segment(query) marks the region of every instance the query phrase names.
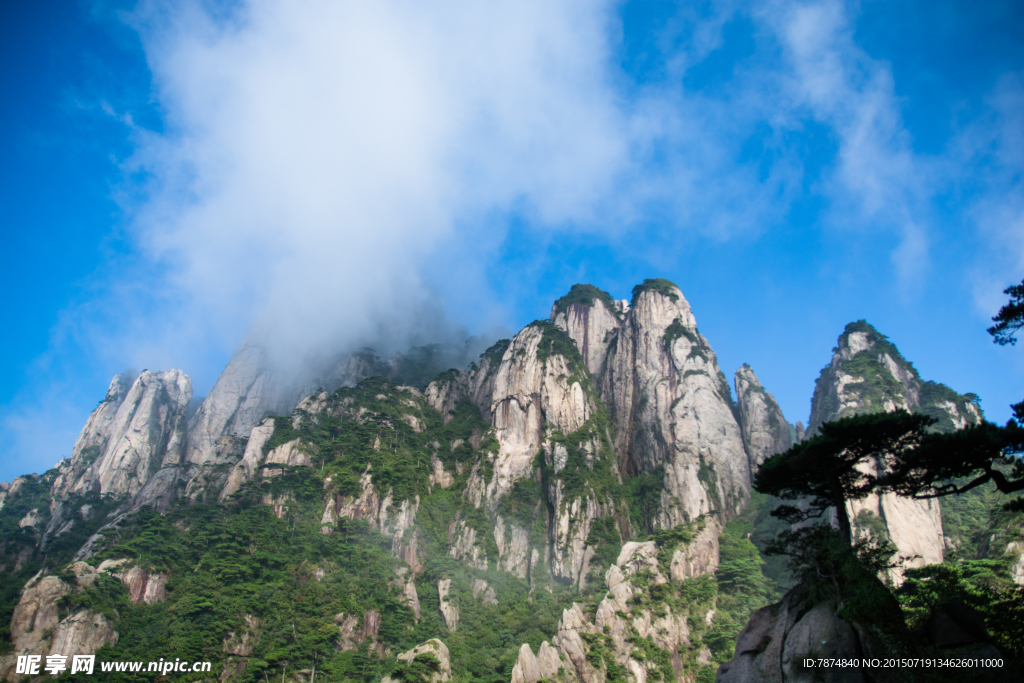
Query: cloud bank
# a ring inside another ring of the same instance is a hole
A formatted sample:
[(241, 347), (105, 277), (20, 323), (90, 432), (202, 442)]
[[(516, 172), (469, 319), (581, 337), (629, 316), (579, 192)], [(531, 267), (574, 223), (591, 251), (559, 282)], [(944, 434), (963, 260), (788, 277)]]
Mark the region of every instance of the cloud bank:
[[(536, 270), (511, 273), (502, 260), (510, 225), (520, 225), (540, 241), (589, 238), (649, 264), (672, 259), (695, 240), (747, 240), (786, 225), (795, 204), (812, 196), (823, 204), (818, 230), (888, 236), (893, 279), (912, 294), (927, 278), (938, 233), (937, 198), (963, 193), (969, 197), (953, 217), (978, 236), (973, 284), (979, 308), (998, 307), (999, 291), (1024, 268), (1022, 75), (1008, 73), (941, 152), (921, 153), (907, 129), (892, 67), (858, 44), (856, 2), (684, 3), (642, 31), (646, 44), (637, 49), (621, 3), (597, 0), (474, 2), (251, 0), (223, 4), (198, 2), (144, 2), (123, 18), (141, 37), (163, 126), (155, 131), (136, 125), (130, 112), (103, 105), (126, 125), (136, 151), (123, 162), (126, 179), (118, 194), (126, 214), (127, 253), (115, 254), (94, 288), (64, 311), (47, 363), (60, 365), (61, 349), (74, 344), (102, 365), (186, 369), (202, 390), (210, 386), (225, 356), (251, 328), (262, 336), (280, 362), (302, 362), (313, 354), (371, 343), (385, 353), (426, 341), (456, 339), (465, 332), (442, 291), (489, 313), (482, 325), (515, 324), (496, 281), (536, 277)], [(51, 384), (4, 417), (4, 448), (52, 463), (54, 446), (36, 438), (58, 393)], [(738, 23), (748, 28), (750, 48), (730, 51), (726, 29)], [(719, 73), (694, 79), (718, 59)]]

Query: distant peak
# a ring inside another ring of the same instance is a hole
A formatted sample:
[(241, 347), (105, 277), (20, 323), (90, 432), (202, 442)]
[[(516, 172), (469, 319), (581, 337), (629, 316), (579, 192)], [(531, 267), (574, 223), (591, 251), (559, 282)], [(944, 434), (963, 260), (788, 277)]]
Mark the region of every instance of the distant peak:
[(849, 359), (861, 352), (867, 350), (876, 349), (880, 352), (886, 353), (896, 361), (908, 364), (896, 346), (890, 341), (888, 336), (880, 332), (864, 319), (847, 324), (843, 332), (838, 339), (838, 346), (834, 351), (839, 354), (845, 359)]

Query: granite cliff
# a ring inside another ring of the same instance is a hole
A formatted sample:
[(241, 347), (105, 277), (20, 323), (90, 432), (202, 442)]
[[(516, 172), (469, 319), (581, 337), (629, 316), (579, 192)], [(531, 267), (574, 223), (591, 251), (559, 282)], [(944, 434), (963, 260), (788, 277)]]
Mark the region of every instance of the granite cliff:
[[(681, 290), (667, 280), (645, 280), (627, 303), (589, 285), (577, 285), (541, 319), (448, 370), (437, 363), (463, 355), (422, 348), (383, 362), (369, 349), (337, 354), (301, 379), (281, 377), (258, 342), (244, 341), (196, 412), (190, 416), (191, 382), (180, 370), (115, 376), (71, 453), (55, 470), (0, 486), (0, 570), (12, 579), (0, 616), (10, 621), (10, 649), (0, 673), (14, 679), (12, 655), (103, 652), (141, 658), (139, 647), (183, 648), (220, 663), (220, 681), (309, 680), (313, 674), (365, 680), (622, 681), (707, 681), (734, 654), (732, 645), (753, 610), (782, 595), (783, 577), (767, 578), (752, 534), (750, 479), (762, 462), (802, 438), (748, 365), (734, 372), (735, 397)], [(906, 407), (943, 417), (943, 427), (959, 427), (981, 417), (971, 398), (924, 381), (883, 337), (861, 323), (848, 328), (816, 387), (809, 432), (828, 419), (863, 411)], [(879, 533), (873, 513), (900, 549), (942, 559), (939, 508), (883, 497), (866, 501), (854, 512), (863, 533)], [(807, 631), (800, 617), (780, 628)]]

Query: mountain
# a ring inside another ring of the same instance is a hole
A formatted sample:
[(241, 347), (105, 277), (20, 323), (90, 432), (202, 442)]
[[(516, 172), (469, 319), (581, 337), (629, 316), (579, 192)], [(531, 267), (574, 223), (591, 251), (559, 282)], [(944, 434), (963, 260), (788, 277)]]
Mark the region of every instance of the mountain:
[[(917, 371), (888, 339), (863, 320), (848, 325), (839, 339), (830, 363), (821, 372), (814, 390), (808, 434), (813, 436), (822, 423), (851, 415), (902, 409), (927, 415), (937, 420), (935, 429), (949, 431), (982, 422), (982, 414), (974, 395), (960, 395), (945, 385), (921, 379)], [(848, 503), (848, 514), (860, 535), (883, 535), (894, 543), (902, 556), (911, 557), (905, 566), (922, 566), (942, 562), (945, 542), (939, 499), (913, 500), (887, 493)], [(901, 574), (895, 571), (892, 578), (899, 584)]]
[[(15, 679), (16, 654), (100, 653), (100, 659), (145, 660), (156, 654), (213, 662), (220, 681), (323, 680), (652, 681), (711, 681), (753, 610), (779, 598), (787, 585), (775, 562), (765, 569), (758, 544), (778, 521), (766, 516), (772, 502), (751, 491), (751, 477), (763, 461), (801, 438), (748, 365), (735, 371), (735, 398), (679, 287), (660, 278), (637, 285), (628, 303), (590, 285), (577, 285), (553, 305), (550, 316), (485, 349), (421, 347), (383, 361), (368, 349), (340, 354), (296, 380), (275, 369), (260, 344), (246, 340), (191, 418), (191, 382), (181, 370), (116, 376), (68, 458), (53, 470), (0, 486), (0, 621), (4, 626), (0, 678)], [(945, 411), (952, 423), (981, 417), (972, 400), (921, 380), (883, 336), (859, 322), (849, 327), (815, 391), (810, 432), (831, 416), (890, 406)], [(918, 504), (884, 499), (871, 504), (895, 540), (911, 538), (895, 518)], [(941, 537), (941, 524), (917, 530), (921, 538)]]

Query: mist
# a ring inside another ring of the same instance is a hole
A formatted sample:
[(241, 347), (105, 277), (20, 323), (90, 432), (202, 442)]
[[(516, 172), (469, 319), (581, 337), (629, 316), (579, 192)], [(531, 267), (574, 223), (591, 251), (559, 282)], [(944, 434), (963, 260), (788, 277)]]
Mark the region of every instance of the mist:
[[(791, 245), (753, 261), (767, 283), (787, 279), (774, 265), (806, 276), (760, 307), (805, 326), (804, 304), (829, 312), (867, 269), (886, 303), (913, 306), (937, 280), (943, 243), (970, 231), (974, 251), (955, 249), (968, 271), (969, 309), (957, 315), (987, 321), (1023, 262), (1020, 199), (1020, 73), (1007, 74), (967, 124), (956, 126), (931, 152), (915, 147), (891, 65), (857, 41), (858, 3), (679, 3), (628, 29), (624, 3), (596, 0), (537, 2), (255, 0), (143, 3), (113, 19), (131, 28), (148, 64), (154, 121), (98, 91), (89, 109), (120, 122), (132, 152), (117, 161), (124, 178), (112, 190), (122, 213), (110, 237), (120, 245), (60, 313), (49, 348), (27, 373), (26, 388), (0, 409), (0, 448), (21, 460), (10, 471), (40, 470), (66, 455), (110, 375), (125, 368), (183, 369), (204, 395), (240, 343), (257, 340), (282, 376), (309, 376), (341, 354), (370, 346), (383, 360), (416, 346), (442, 344), (452, 362), (548, 311), (551, 280), (592, 279), (593, 260), (552, 264), (581, 245), (595, 245), (619, 282), (593, 281), (621, 298), (644, 276), (679, 277), (707, 245), (736, 245), (741, 251), (770, 233)], [(802, 415), (816, 366), (766, 376), (789, 417)], [(723, 334), (713, 339), (725, 366), (749, 361), (748, 328), (717, 314)], [(750, 53), (734, 47), (725, 72), (708, 71), (732, 26), (747, 27)], [(732, 276), (706, 283), (739, 283), (722, 308), (747, 299), (743, 261), (727, 253)], [(946, 197), (967, 190), (969, 202), (940, 217)], [(713, 332), (714, 317), (703, 307), (698, 313)]]
[(138, 150), (129, 163), (143, 180), (132, 228), (148, 259), (165, 267), (159, 286), (169, 286), (182, 300), (159, 325), (162, 338), (180, 347), (214, 327), (228, 337), (249, 326), (278, 364), (297, 363), (335, 350), (371, 346), (384, 355), (427, 342), (459, 343), (468, 333), (445, 319), (443, 302), (419, 274), (424, 262), (442, 243), (466, 241), (491, 228), (487, 217), (514, 204), (528, 206), (543, 224), (558, 225), (591, 217), (612, 183), (629, 168), (629, 143), (607, 79), (607, 11), (601, 3), (512, 3), (484, 8), (471, 4), (280, 2), (245, 3), (226, 15), (212, 15), (198, 2), (171, 9), (156, 3), (143, 6), (131, 19), (142, 37), (167, 126), (161, 133), (138, 131)]

